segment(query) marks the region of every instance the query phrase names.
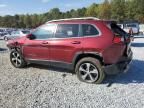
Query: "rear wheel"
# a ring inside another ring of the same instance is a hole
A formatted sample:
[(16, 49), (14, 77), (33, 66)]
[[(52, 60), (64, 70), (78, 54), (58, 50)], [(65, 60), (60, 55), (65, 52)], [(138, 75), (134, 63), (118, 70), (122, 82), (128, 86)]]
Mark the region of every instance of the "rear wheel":
[(104, 81), (105, 74), (99, 61), (99, 60), (96, 59), (91, 57), (86, 57), (88, 58), (84, 58), (79, 61), (76, 65), (75, 71), (76, 71), (77, 76), (81, 82), (82, 81), (88, 83), (94, 83), (98, 84), (102, 83), (103, 79)]
[(15, 50), (13, 51), (11, 51), (10, 56), (10, 60), (13, 66), (17, 68), (22, 68), (26, 66), (26, 63), (23, 58), (20, 52)]

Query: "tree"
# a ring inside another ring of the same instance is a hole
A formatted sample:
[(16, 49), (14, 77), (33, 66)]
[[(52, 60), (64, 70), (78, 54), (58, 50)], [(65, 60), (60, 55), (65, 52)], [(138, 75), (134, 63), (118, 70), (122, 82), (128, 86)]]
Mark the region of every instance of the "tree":
[(20, 21), (19, 15), (16, 14), (16, 16), (15, 14), (13, 18), (12, 16), (13, 24), (12, 22), (12, 27), (17, 28), (15, 27), (20, 27), (19, 24), (19, 19)]
[(84, 17), (87, 9), (85, 8), (80, 8), (82, 9), (77, 9), (78, 16), (80, 17)]
[(13, 15), (15, 16), (8, 15), (4, 16), (0, 16), (0, 27), (7, 27), (26, 28), (34, 28), (50, 20), (57, 19), (66, 18), (85, 17), (83, 16), (94, 17), (98, 17), (102, 19), (108, 19), (106, 20), (112, 19), (120, 21), (121, 20), (137, 20), (144, 23), (144, 8), (143, 3), (144, 5), (144, 0), (106, 0), (101, 4), (96, 4), (94, 3), (87, 8), (73, 9), (69, 10), (71, 11), (63, 12), (62, 12), (58, 9), (60, 8), (54, 8), (47, 12), (48, 13), (40, 14), (36, 14), (28, 15), (30, 14), (22, 15)]
[(63, 13), (63, 18), (71, 18), (72, 16), (70, 11), (66, 11), (68, 12)]
[(25, 16), (24, 15), (20, 15), (19, 18), (19, 28), (25, 28), (24, 19)]
[(54, 8), (50, 10), (48, 14), (49, 18), (47, 18), (51, 20), (52, 19), (60, 19), (61, 17), (61, 13), (59, 9), (60, 8)]
[(98, 15), (98, 4), (93, 3), (90, 7), (87, 8), (86, 12), (86, 16), (92, 17), (90, 16), (97, 17)]
[(126, 12), (125, 8), (126, 10), (125, 4), (125, 0), (111, 0), (111, 6), (112, 18), (119, 21), (125, 19), (125, 10)]
[(144, 3), (144, 0), (133, 0), (132, 3), (135, 7), (135, 10), (136, 14), (134, 15), (134, 19), (138, 20), (139, 21), (144, 22), (144, 5), (143, 7)]
[(74, 18), (79, 17), (79, 14), (77, 10), (72, 9), (70, 12), (71, 13), (71, 17)]
[(32, 24), (31, 17), (28, 13), (25, 17), (24, 15), (24, 24), (26, 28), (31, 28), (32, 26), (31, 27)]
[(111, 17), (111, 5), (108, 0), (105, 0), (103, 4), (99, 5), (99, 13), (98, 14), (99, 18), (104, 19), (110, 19)]

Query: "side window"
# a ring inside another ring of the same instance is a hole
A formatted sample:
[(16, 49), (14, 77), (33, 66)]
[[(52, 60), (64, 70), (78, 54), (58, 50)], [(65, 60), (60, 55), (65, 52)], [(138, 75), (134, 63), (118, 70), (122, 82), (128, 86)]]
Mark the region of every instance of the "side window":
[(44, 39), (53, 38), (53, 37), (55, 31), (56, 25), (52, 24), (45, 24), (47, 25), (43, 25), (39, 27), (33, 32), (32, 31), (32, 35), (36, 36), (35, 37), (35, 39)]
[(82, 24), (82, 35), (85, 36), (92, 36), (100, 34), (99, 33), (99, 32), (93, 25), (87, 24)]
[(59, 24), (57, 28), (57, 30), (55, 34), (55, 38), (67, 38), (74, 37), (78, 37), (79, 29), (79, 25), (77, 24)]

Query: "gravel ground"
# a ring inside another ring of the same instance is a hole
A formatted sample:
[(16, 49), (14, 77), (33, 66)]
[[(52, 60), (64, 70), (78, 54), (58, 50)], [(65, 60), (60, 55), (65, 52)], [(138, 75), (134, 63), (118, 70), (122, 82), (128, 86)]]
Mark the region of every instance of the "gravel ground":
[(76, 75), (71, 73), (66, 70), (59, 69), (46, 66), (35, 65), (31, 65), (24, 69), (17, 69), (12, 66), (9, 61), (9, 54), (6, 49), (4, 41), (0, 41), (0, 108), (144, 108), (144, 67), (144, 39), (140, 38), (134, 41), (132, 45), (132, 49), (134, 53), (134, 58), (128, 73), (116, 75), (117, 76), (108, 76), (104, 82), (104, 83), (99, 85), (82, 83), (77, 79)]

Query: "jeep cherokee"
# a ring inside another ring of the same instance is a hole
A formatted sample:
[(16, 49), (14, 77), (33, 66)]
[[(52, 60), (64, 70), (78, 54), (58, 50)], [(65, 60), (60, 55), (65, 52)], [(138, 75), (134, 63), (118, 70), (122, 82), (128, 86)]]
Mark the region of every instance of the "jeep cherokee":
[(78, 79), (84, 82), (90, 83), (94, 83), (99, 84), (104, 80), (105, 75), (110, 74), (114, 74), (126, 71), (132, 59), (132, 52), (130, 46), (131, 40), (129, 35), (123, 30), (113, 21), (106, 21), (95, 18), (74, 18), (70, 19), (66, 19), (56, 20), (50, 21), (44, 24), (37, 28), (30, 34), (24, 37), (19, 38), (12, 40), (7, 41), (7, 45), (10, 50), (10, 60), (13, 66), (17, 68), (24, 68), (27, 64), (34, 63), (46, 65), (50, 65), (69, 69), (74, 71), (77, 75)]

